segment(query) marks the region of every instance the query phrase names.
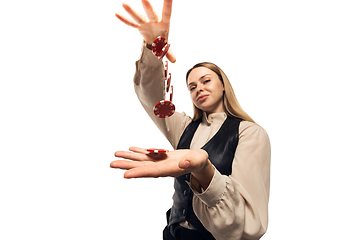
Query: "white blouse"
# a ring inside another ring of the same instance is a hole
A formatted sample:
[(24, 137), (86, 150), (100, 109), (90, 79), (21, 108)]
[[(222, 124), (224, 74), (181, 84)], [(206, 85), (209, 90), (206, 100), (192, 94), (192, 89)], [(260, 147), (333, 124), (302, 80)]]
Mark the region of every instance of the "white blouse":
[[(193, 202), (194, 212), (205, 228), (218, 240), (252, 240), (259, 239), (266, 232), (268, 223), (268, 207), (270, 183), (270, 143), (267, 133), (258, 124), (242, 120), (239, 127), (239, 140), (232, 167), (232, 172), (230, 176), (223, 175), (216, 169), (212, 180), (208, 188), (198, 192), (194, 189), (200, 189), (199, 184), (195, 178), (191, 178), (190, 186), (194, 193)], [(153, 112), (153, 108), (156, 103), (164, 99), (165, 93), (164, 68), (163, 63), (156, 58), (144, 45), (141, 57), (136, 63), (136, 72), (134, 78), (135, 91), (142, 105), (150, 117), (175, 149), (183, 132), (192, 119), (184, 113), (176, 112), (173, 116), (163, 119), (156, 117)], [(199, 149), (209, 140), (213, 137), (227, 117), (225, 113), (214, 113), (207, 116), (204, 112), (203, 119), (195, 133), (189, 149)], [(182, 226), (192, 228), (188, 223), (184, 222)]]

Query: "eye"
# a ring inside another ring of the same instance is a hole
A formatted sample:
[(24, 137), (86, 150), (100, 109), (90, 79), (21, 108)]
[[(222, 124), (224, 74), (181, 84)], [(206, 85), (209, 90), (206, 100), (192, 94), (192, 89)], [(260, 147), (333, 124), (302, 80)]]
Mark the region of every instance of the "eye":
[(190, 87), (189, 90), (190, 92), (194, 90), (195, 90), (196, 87), (194, 86)]
[(205, 84), (211, 81), (212, 80), (208, 79), (204, 81), (204, 85)]

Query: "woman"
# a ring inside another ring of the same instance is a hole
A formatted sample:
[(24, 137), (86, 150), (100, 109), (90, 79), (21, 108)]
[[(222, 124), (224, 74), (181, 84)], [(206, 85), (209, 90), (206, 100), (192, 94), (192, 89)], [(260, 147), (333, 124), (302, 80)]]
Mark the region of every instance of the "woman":
[[(182, 113), (176, 113), (171, 117), (163, 119), (156, 117), (153, 112), (153, 107), (156, 103), (164, 98), (164, 72), (163, 63), (152, 54), (149, 44), (158, 36), (168, 37), (172, 4), (172, 0), (165, 0), (161, 22), (147, 0), (141, 0), (149, 20), (135, 12), (132, 8), (125, 4), (123, 6), (135, 22), (117, 14), (118, 18), (126, 24), (138, 29), (144, 38), (143, 52), (140, 59), (136, 63), (136, 71), (134, 79), (135, 90), (144, 108), (155, 123), (176, 150), (165, 153), (151, 154), (145, 149), (131, 146), (130, 151), (119, 151), (115, 153), (116, 157), (124, 158), (129, 160), (119, 160), (112, 162), (110, 166), (114, 168), (126, 169), (124, 178), (155, 177), (175, 177), (175, 189), (173, 206), (167, 213), (168, 224), (164, 230), (164, 239), (227, 239), (258, 239), (266, 232), (268, 220), (268, 210), (270, 167), (270, 144), (266, 132), (249, 117), (241, 108), (237, 101), (229, 81), (223, 71), (212, 63), (203, 63), (195, 65), (186, 75), (186, 81), (194, 107), (194, 119)], [(166, 56), (171, 62), (177, 61), (174, 55), (170, 50)]]

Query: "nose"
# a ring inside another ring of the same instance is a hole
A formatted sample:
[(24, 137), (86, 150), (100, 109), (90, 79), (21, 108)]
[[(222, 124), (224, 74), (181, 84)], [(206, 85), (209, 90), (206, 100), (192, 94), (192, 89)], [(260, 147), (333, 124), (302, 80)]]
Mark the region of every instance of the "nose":
[(198, 85), (196, 88), (197, 94), (198, 94), (203, 91), (203, 86), (202, 85)]

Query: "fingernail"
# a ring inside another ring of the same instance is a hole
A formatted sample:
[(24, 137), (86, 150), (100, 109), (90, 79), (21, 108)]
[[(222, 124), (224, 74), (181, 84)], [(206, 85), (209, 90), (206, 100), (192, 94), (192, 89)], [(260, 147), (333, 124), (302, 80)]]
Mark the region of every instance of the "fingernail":
[(183, 168), (189, 168), (190, 166), (190, 161), (186, 160), (184, 162)]

